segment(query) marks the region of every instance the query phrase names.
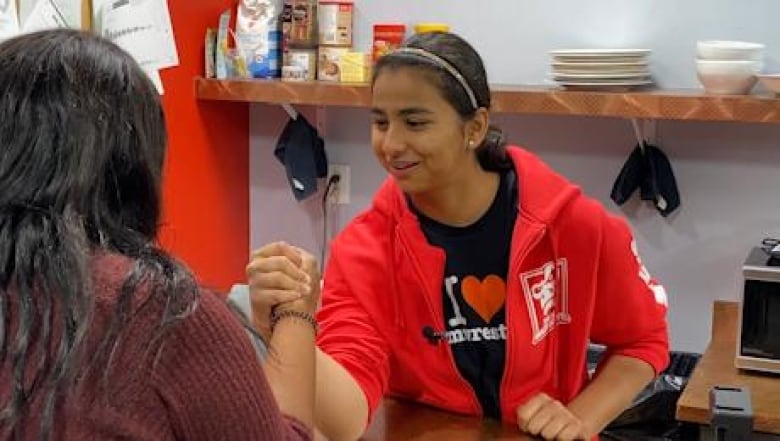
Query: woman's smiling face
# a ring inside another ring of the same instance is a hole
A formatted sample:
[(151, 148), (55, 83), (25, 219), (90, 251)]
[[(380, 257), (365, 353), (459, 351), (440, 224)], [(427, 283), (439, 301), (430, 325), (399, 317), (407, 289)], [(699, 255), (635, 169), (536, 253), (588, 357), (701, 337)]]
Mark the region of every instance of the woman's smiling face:
[(463, 174), (464, 167), (474, 167), (474, 151), (469, 148), (464, 121), (444, 97), (435, 83), (435, 77), (424, 70), (413, 67), (399, 67), (383, 70), (374, 81), (372, 95), (372, 145), (379, 162), (396, 180), (403, 191), (412, 194), (438, 189), (455, 181)]

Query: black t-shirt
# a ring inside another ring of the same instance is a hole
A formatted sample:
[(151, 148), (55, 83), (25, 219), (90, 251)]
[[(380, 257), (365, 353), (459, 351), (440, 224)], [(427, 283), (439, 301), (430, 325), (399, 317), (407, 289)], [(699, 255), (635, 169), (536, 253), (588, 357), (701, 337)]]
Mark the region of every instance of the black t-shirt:
[(506, 336), (505, 311), (506, 282), (512, 233), (517, 214), (517, 189), (514, 171), (502, 172), (499, 188), (489, 210), (478, 220), (467, 227), (454, 227), (442, 224), (427, 217), (412, 207), (419, 219), (423, 232), (430, 243), (443, 249), (446, 254), (445, 277), (442, 286), (446, 340), (451, 346), (456, 366), (463, 378), (471, 384), (480, 402), (485, 416), (500, 418), (500, 402), (499, 391), (504, 369)]

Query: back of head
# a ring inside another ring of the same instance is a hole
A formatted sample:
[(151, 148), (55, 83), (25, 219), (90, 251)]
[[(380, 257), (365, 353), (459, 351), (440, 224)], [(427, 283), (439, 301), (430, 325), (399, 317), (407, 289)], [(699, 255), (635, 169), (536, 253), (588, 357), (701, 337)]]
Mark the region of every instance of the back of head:
[[(479, 54), (466, 40), (455, 34), (447, 32), (418, 33), (407, 39), (399, 50), (388, 54), (379, 59), (373, 73), (374, 80), (386, 69), (410, 68), (421, 69), (431, 73), (442, 95), (464, 120), (471, 119), (479, 108), (491, 109), (491, 93), (484, 64)], [(512, 166), (506, 154), (504, 136), (499, 128), (491, 126), (483, 143), (475, 150), (482, 169), (496, 171), (508, 169)]]
[[(57, 400), (66, 394), (74, 372), (84, 363), (79, 351), (91, 324), (93, 296), (90, 280), (90, 259), (100, 250), (126, 256), (137, 262), (121, 288), (115, 316), (103, 340), (101, 359), (107, 358), (127, 318), (128, 301), (140, 283), (149, 284), (151, 293), (168, 299), (161, 329), (178, 320), (194, 301), (194, 283), (188, 272), (154, 246), (159, 221), (161, 176), (166, 144), (164, 115), (156, 89), (136, 62), (119, 47), (90, 33), (61, 29), (23, 35), (0, 43), (0, 205), (0, 372), (11, 372), (11, 384), (0, 384), (0, 407), (0, 438), (12, 431), (37, 430), (42, 439), (49, 435)], [(32, 402), (44, 402), (40, 427), (23, 427), (22, 419)], [(37, 357), (37, 366), (28, 366)]]
[[(0, 163), (0, 208), (6, 212), (30, 208), (61, 213), (68, 212), (83, 218), (91, 241), (109, 240), (111, 246), (121, 247), (121, 230), (129, 228), (150, 238), (155, 235), (159, 216), (159, 185), (166, 140), (164, 118), (158, 97), (152, 84), (130, 56), (113, 44), (88, 33), (70, 30), (54, 30), (25, 35), (0, 44), (0, 137), (2, 156)], [(99, 238), (99, 232), (112, 234)]]

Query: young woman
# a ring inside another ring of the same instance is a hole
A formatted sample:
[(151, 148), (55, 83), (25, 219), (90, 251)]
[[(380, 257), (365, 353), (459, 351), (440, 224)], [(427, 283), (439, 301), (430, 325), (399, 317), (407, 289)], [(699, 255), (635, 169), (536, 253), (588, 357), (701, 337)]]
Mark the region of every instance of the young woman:
[[(243, 327), (220, 298), (199, 288), (190, 272), (154, 244), (159, 222), (161, 178), (166, 147), (166, 132), (161, 104), (155, 88), (132, 58), (118, 47), (91, 34), (70, 30), (52, 30), (17, 37), (0, 43), (0, 323), (0, 439), (29, 440), (61, 439), (66, 440), (122, 439), (129, 440), (280, 440), (311, 439), (314, 399), (314, 335), (311, 324), (296, 317), (315, 308), (318, 292), (308, 294), (305, 303), (289, 303), (277, 309), (265, 376)], [(291, 255), (295, 266), (314, 273), (313, 260)]]
[[(390, 175), (375, 195), (371, 208), (355, 218), (333, 242), (324, 280), (318, 342), (316, 424), (332, 439), (357, 439), (384, 395), (404, 397), (454, 412), (491, 417), (519, 423), (520, 430), (552, 440), (590, 439), (631, 403), (634, 396), (666, 365), (668, 354), (665, 292), (643, 268), (626, 222), (610, 214), (525, 149), (505, 146), (501, 132), (490, 126), (489, 114), (491, 95), (481, 58), (467, 42), (449, 32), (414, 35), (401, 49), (380, 59), (375, 68), (372, 89), (372, 143), (377, 159)], [(293, 272), (252, 273), (254, 321), (262, 327), (285, 290), (294, 296)], [(609, 349), (592, 381), (586, 375), (586, 349), (589, 342), (604, 344)], [(294, 257), (294, 250), (273, 244), (280, 253), (251, 263), (257, 268)]]

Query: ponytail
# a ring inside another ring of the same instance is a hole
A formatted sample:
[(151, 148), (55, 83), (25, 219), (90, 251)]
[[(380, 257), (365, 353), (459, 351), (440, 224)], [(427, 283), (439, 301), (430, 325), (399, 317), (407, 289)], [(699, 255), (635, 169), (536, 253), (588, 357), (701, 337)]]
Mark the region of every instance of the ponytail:
[(491, 125), (481, 145), (476, 150), (477, 157), (481, 167), (485, 170), (490, 171), (502, 171), (512, 169), (512, 163), (507, 154), (505, 137), (503, 132), (500, 128)]

